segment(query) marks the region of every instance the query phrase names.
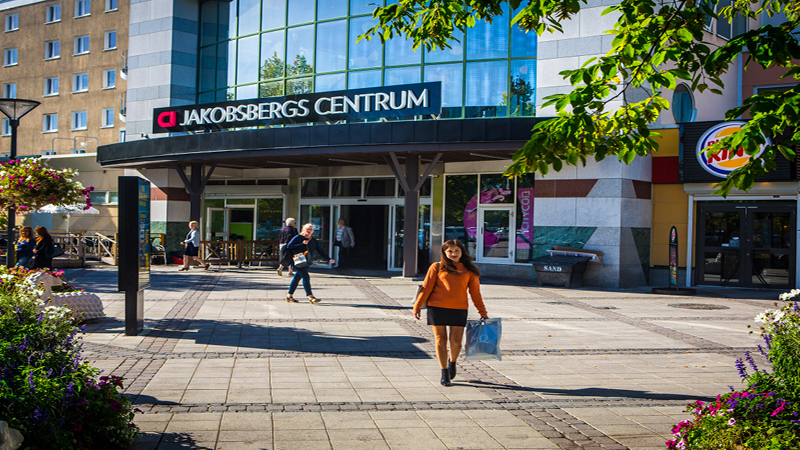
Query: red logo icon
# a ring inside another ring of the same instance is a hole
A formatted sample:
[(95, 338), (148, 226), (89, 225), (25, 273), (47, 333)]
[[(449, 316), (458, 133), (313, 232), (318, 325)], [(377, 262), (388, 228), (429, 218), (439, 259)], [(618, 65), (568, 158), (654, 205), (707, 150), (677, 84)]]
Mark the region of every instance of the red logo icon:
[(177, 113), (174, 111), (166, 111), (168, 112), (163, 112), (158, 116), (157, 121), (158, 125), (162, 127), (167, 128), (176, 126), (177, 122)]

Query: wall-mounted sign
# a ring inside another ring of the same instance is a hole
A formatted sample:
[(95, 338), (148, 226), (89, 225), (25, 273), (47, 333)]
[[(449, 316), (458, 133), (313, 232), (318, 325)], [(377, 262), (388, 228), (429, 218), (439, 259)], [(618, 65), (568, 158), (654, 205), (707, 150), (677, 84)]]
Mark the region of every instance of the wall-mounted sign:
[[(750, 155), (746, 154), (743, 148), (736, 150), (735, 155), (731, 157), (732, 150), (725, 149), (714, 155), (709, 154), (704, 150), (722, 139), (740, 130), (747, 123), (740, 121), (733, 121), (719, 124), (714, 126), (706, 131), (702, 136), (697, 143), (696, 150), (697, 159), (700, 165), (704, 170), (713, 175), (718, 177), (725, 178), (730, 173), (743, 166), (749, 161)], [(756, 156), (761, 155), (767, 145), (771, 145), (770, 138), (766, 138), (766, 144), (761, 146), (760, 150)]]
[(216, 103), (159, 108), (154, 109), (153, 124), (153, 133), (159, 133), (233, 128), (298, 123), (321, 122), (437, 114), (441, 113), (441, 82), (413, 84), (304, 94)]

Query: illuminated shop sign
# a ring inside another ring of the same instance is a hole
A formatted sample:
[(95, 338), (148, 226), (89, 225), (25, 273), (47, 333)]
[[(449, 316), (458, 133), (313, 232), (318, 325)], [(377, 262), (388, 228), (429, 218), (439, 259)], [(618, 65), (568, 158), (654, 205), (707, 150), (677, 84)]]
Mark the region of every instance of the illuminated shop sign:
[[(711, 128), (704, 133), (698, 142), (696, 147), (697, 159), (701, 167), (709, 173), (718, 177), (725, 178), (728, 174), (745, 165), (749, 160), (750, 156), (740, 147), (735, 154), (731, 159), (731, 150), (725, 149), (714, 155), (709, 154), (705, 150), (722, 139), (735, 133), (742, 129), (746, 122), (740, 121), (733, 121), (719, 124)], [(767, 145), (771, 145), (770, 138), (765, 138), (766, 144), (761, 146), (760, 150), (755, 156), (761, 155)]]
[(441, 113), (441, 82), (424, 83), (315, 93), (204, 104), (180, 106), (154, 109), (153, 133), (235, 128), (283, 124), (334, 121), (436, 114)]

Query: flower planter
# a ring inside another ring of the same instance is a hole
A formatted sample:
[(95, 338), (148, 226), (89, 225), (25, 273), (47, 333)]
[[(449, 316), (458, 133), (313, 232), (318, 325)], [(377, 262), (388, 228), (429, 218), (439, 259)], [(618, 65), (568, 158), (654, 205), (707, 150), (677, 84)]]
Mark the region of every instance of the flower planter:
[(73, 311), (75, 317), (83, 321), (101, 318), (104, 317), (104, 312), (102, 302), (99, 296), (95, 294), (84, 292), (69, 292), (65, 293), (56, 293), (50, 295), (50, 303), (59, 306), (65, 306)]

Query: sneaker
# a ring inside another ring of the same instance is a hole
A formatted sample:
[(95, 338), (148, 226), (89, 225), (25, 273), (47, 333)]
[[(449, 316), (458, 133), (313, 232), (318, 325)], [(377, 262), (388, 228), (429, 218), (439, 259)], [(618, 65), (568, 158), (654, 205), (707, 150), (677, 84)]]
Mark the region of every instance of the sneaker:
[(278, 276), (282, 276), (282, 269), (280, 268), (278, 268), (277, 271)]

